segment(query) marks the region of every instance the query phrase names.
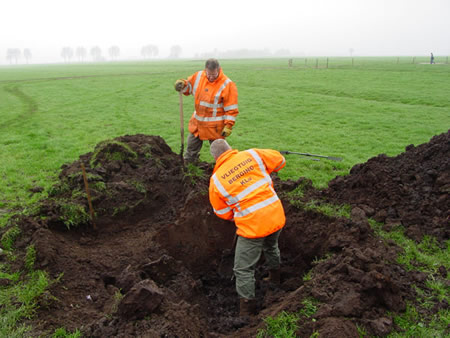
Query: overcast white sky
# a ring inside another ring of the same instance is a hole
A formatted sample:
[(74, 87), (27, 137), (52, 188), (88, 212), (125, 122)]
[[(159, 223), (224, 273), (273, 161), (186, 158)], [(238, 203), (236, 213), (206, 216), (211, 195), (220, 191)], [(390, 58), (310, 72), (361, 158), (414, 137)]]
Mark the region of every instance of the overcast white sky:
[(63, 61), (60, 55), (63, 46), (83, 46), (89, 51), (91, 47), (98, 45), (107, 58), (107, 49), (113, 45), (119, 46), (121, 51), (120, 59), (135, 59), (140, 57), (140, 48), (146, 44), (156, 44), (159, 49), (159, 58), (166, 58), (172, 45), (181, 45), (183, 57), (187, 58), (216, 49), (223, 51), (245, 48), (250, 49), (268, 49), (273, 53), (280, 49), (289, 49), (292, 56), (349, 56), (352, 48), (354, 56), (403, 55), (450, 55), (450, 0), (261, 0), (257, 1), (249, 0), (207, 1), (201, 0), (36, 0), (3, 0), (0, 5), (0, 63), (6, 64), (6, 52), (8, 48), (31, 49), (34, 63)]

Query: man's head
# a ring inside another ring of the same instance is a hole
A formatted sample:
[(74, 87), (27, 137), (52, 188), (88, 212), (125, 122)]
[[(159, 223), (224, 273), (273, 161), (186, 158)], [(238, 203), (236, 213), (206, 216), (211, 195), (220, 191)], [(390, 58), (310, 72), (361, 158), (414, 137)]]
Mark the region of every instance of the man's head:
[(220, 66), (218, 60), (213, 58), (211, 58), (207, 60), (205, 64), (205, 70), (207, 78), (209, 82), (213, 82), (218, 78), (220, 71)]
[(217, 139), (211, 143), (210, 150), (211, 155), (213, 156), (216, 161), (224, 152), (225, 152), (233, 148), (228, 144), (226, 140), (222, 139)]

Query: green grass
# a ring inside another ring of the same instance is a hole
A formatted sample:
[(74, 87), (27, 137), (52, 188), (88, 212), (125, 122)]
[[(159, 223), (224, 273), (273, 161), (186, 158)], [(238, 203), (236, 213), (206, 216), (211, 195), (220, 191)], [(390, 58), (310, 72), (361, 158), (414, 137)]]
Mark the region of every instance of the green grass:
[[(260, 329), (257, 334), (258, 338), (272, 337), (277, 338), (283, 338), (296, 337), (296, 332), (299, 328), (298, 320), (307, 320), (316, 313), (317, 309), (317, 301), (311, 298), (307, 298), (302, 301), (302, 309), (294, 313), (290, 313), (283, 311), (275, 317), (268, 316), (264, 320), (266, 327), (265, 329)], [(316, 333), (311, 336), (315, 337)]]
[(369, 224), (374, 228), (378, 235), (386, 239), (392, 240), (405, 251), (398, 256), (398, 263), (402, 264), (408, 270), (417, 270), (431, 274), (436, 274), (440, 266), (444, 266), (448, 272), (450, 268), (450, 240), (447, 240), (444, 244), (446, 248), (440, 249), (435, 239), (429, 236), (424, 236), (423, 240), (418, 244), (404, 235), (404, 229), (400, 226), (388, 232), (382, 230), (382, 224), (381, 224), (369, 219)]
[(0, 337), (23, 337), (31, 328), (21, 323), (23, 319), (31, 318), (36, 310), (39, 297), (46, 291), (50, 283), (46, 273), (42, 271), (34, 271), (24, 276), (23, 280), (15, 282), (9, 287), (4, 287), (0, 288), (0, 317)]
[[(240, 114), (229, 140), (232, 146), (239, 149), (254, 147), (296, 151), (343, 157), (343, 162), (315, 161), (296, 155), (287, 155), (287, 166), (279, 173), (282, 178), (295, 178), (305, 176), (313, 180), (314, 185), (321, 187), (338, 174), (346, 174), (351, 167), (381, 153), (396, 155), (403, 151), (406, 145), (427, 142), (432, 136), (446, 131), (450, 125), (449, 68), (446, 64), (433, 66), (416, 64), (405, 58), (397, 64), (397, 58), (357, 58), (353, 68), (348, 58), (330, 59), (329, 69), (304, 67), (303, 59), (294, 59), (294, 67), (288, 68), (286, 59), (246, 60), (222, 60), (223, 71), (238, 85)], [(101, 141), (126, 134), (142, 133), (162, 136), (176, 153), (180, 146), (178, 94), (173, 90), (174, 79), (186, 77), (204, 66), (201, 61), (151, 62), (0, 67), (0, 147), (1, 151), (0, 176), (3, 183), (0, 188), (0, 221), (26, 204), (32, 204), (46, 195), (61, 165), (77, 159), (79, 155), (93, 150), (95, 145)], [(193, 97), (184, 97), (185, 129), (193, 108)], [(209, 153), (209, 147), (206, 143), (201, 154), (202, 160), (213, 161)], [(35, 186), (45, 187), (44, 192), (31, 195), (29, 189)]]
[[(325, 160), (315, 161), (296, 155), (286, 155), (287, 165), (280, 173), (282, 179), (302, 177), (310, 178), (316, 187), (324, 187), (334, 176), (347, 174), (351, 167), (381, 153), (393, 156), (404, 151), (405, 145), (426, 143), (432, 136), (447, 131), (450, 125), (450, 68), (448, 64), (426, 66), (427, 58), (401, 58), (353, 58), (330, 58), (326, 68), (326, 58), (315, 59), (296, 58), (289, 69), (287, 59), (220, 60), (224, 71), (238, 86), (240, 114), (228, 140), (235, 149), (268, 148), (342, 157), (342, 163)], [(180, 148), (179, 99), (172, 85), (177, 78), (186, 77), (203, 68), (204, 60), (189, 61), (126, 62), (120, 63), (24, 66), (0, 67), (0, 227), (9, 224), (10, 232), (2, 236), (1, 243), (13, 260), (14, 239), (19, 235), (13, 225), (13, 215), (34, 211), (39, 200), (50, 196), (62, 164), (72, 162), (82, 154), (93, 151), (99, 142), (127, 134), (141, 133), (162, 136), (176, 154)], [(38, 287), (22, 307), (14, 307), (11, 302), (1, 308), (1, 336), (21, 336), (28, 329), (20, 323), (32, 314), (37, 305), (36, 295), (44, 289), (43, 275), (32, 271), (20, 278), (16, 272), (2, 266), (0, 275), (12, 281), (12, 287), (0, 290), (0, 297), (4, 300), (9, 296), (29, 292), (21, 278)], [(435, 249), (432, 239), (418, 248), (400, 237), (393, 239), (409, 248), (402, 264), (427, 271), (435, 271), (438, 264), (448, 262), (448, 251)], [(69, 227), (88, 220), (87, 211), (67, 205), (64, 222)], [(314, 202), (306, 207), (331, 215), (346, 216), (349, 211)], [(193, 108), (193, 97), (184, 97), (185, 130)], [(430, 279), (429, 286), (438, 297), (444, 297), (442, 286)], [(34, 255), (32, 247), (27, 250), (27, 269), (32, 270)], [(209, 146), (206, 142), (201, 153), (201, 159), (210, 162)], [(191, 181), (203, 173), (189, 167), (186, 175)], [(44, 187), (41, 193), (30, 193), (32, 187)], [(97, 189), (105, 189), (104, 182), (97, 182)], [(435, 322), (442, 323), (442, 315)]]

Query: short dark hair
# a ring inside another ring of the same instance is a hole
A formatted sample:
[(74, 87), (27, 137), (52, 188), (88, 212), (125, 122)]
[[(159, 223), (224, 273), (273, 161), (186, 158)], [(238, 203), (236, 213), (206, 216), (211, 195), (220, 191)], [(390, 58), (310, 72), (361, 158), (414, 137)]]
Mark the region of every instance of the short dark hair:
[(205, 64), (205, 68), (209, 70), (215, 70), (220, 68), (219, 62), (218, 60), (214, 58), (211, 58), (207, 60)]

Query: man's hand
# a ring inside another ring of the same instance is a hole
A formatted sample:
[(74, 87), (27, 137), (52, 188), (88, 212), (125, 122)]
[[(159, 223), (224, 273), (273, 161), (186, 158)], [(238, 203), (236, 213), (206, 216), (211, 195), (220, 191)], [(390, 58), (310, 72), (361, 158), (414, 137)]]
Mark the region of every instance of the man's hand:
[(225, 125), (225, 126), (222, 131), (221, 135), (225, 137), (227, 137), (231, 135), (232, 131), (232, 127), (229, 125)]
[(177, 80), (176, 81), (174, 86), (175, 88), (175, 90), (179, 92), (183, 90), (186, 85), (186, 82), (188, 82), (184, 79), (179, 79)]

